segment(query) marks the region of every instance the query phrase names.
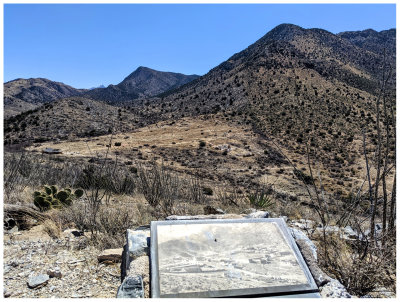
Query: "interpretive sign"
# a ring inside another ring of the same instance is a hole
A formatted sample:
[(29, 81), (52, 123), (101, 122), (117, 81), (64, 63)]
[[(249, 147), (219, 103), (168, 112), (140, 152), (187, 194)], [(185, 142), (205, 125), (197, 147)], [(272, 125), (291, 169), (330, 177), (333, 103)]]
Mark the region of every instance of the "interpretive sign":
[(254, 219), (216, 220), (156, 221), (151, 223), (151, 297), (239, 297), (293, 295), (306, 294), (311, 297), (318, 289), (283, 219)]

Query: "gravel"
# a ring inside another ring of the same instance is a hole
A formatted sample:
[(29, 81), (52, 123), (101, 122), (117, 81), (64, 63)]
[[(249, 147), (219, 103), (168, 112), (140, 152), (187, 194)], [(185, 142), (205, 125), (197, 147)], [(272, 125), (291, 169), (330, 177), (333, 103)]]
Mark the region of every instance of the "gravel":
[[(4, 274), (3, 283), (5, 290), (3, 295), (13, 298), (62, 298), (81, 297), (114, 298), (120, 283), (120, 263), (107, 264), (98, 263), (97, 256), (101, 251), (91, 246), (87, 246), (83, 249), (71, 238), (40, 240), (41, 239), (18, 240), (18, 235), (9, 240), (5, 235), (3, 256), (4, 264)], [(50, 279), (48, 273), (54, 275)], [(29, 288), (28, 282), (33, 288)]]

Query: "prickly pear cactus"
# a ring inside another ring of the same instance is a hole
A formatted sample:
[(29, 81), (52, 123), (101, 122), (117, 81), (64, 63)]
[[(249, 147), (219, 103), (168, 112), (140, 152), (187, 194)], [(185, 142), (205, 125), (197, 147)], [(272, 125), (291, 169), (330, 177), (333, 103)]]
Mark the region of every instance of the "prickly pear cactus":
[(73, 200), (79, 198), (83, 196), (83, 190), (79, 189), (75, 190), (74, 194), (71, 193), (71, 189), (67, 188), (63, 190), (59, 190), (56, 186), (43, 186), (43, 192), (35, 191), (33, 195), (34, 199), (34, 205), (41, 211), (46, 211), (52, 208), (60, 208), (64, 207), (69, 206), (73, 203)]
[(71, 194), (67, 191), (61, 191), (59, 192), (58, 192), (56, 196), (57, 196), (58, 199), (62, 202), (63, 202), (69, 197), (70, 197)]
[(76, 198), (79, 198), (83, 196), (83, 192), (84, 193), (82, 189), (78, 189), (76, 190), (75, 190), (74, 194)]
[(50, 187), (46, 186), (44, 186), (45, 193), (48, 195), (51, 195), (52, 193), (52, 191)]
[(43, 212), (49, 210), (51, 207), (51, 203), (42, 196), (36, 196), (34, 200), (34, 205), (39, 208), (39, 210)]
[(64, 200), (63, 205), (68, 206), (70, 206), (72, 203), (72, 199), (70, 198), (66, 198), (68, 199)]
[(50, 187), (50, 188), (52, 192), (53, 197), (57, 192), (57, 187), (53, 185), (53, 186)]

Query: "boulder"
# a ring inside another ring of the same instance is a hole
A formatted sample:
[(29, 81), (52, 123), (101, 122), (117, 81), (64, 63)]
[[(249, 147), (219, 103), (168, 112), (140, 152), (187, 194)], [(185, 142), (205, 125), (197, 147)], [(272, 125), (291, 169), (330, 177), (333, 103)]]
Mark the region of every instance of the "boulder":
[(48, 283), (49, 279), (49, 275), (45, 274), (40, 274), (42, 275), (32, 276), (30, 277), (27, 283), (29, 288), (35, 288), (44, 286)]
[(352, 296), (348, 293), (346, 289), (338, 280), (334, 279), (331, 278), (330, 282), (329, 282), (320, 289), (320, 293), (322, 298), (351, 298)]
[(6, 232), (9, 234), (15, 234), (19, 231), (17, 226), (15, 224), (15, 226)]
[(110, 261), (115, 262), (121, 262), (123, 249), (121, 248), (117, 248), (119, 249), (108, 249), (101, 252), (98, 256), (98, 262)]
[[(338, 233), (340, 232), (340, 228), (337, 226), (326, 226), (325, 229), (325, 233), (329, 234), (334, 233)], [(320, 227), (316, 228), (316, 230), (317, 232), (322, 234), (324, 229), (323, 227)]]
[(270, 215), (269, 212), (265, 211), (258, 211), (251, 213), (245, 216), (245, 218), (251, 219), (264, 218), (269, 218)]
[(290, 224), (293, 226), (299, 229), (301, 229), (307, 231), (313, 229), (316, 223), (315, 221), (304, 219), (299, 219), (301, 220), (294, 221)]
[(332, 233), (341, 231), (339, 230), (341, 229), (337, 226), (326, 226), (325, 231), (328, 233)]
[(150, 231), (140, 230), (132, 230), (128, 229), (127, 232), (127, 241), (129, 253), (129, 257), (133, 258), (145, 255), (149, 255), (150, 237)]
[(75, 237), (79, 237), (84, 235), (84, 232), (77, 229), (67, 229), (63, 231), (63, 233), (64, 237), (75, 238)]
[[(376, 235), (380, 235), (382, 231), (382, 224), (380, 223), (376, 223), (375, 226), (375, 233)], [(368, 229), (364, 232), (364, 236), (367, 237), (370, 235), (370, 229)], [(362, 234), (360, 234), (360, 239), (362, 239)]]
[(130, 276), (126, 277), (118, 289), (116, 298), (144, 298), (143, 280), (141, 276), (137, 275), (138, 276)]
[(4, 264), (3, 273), (4, 274), (6, 274), (10, 272), (12, 268), (10, 265)]
[(359, 237), (357, 233), (350, 227), (352, 226), (346, 226), (343, 230), (345, 240), (346, 239), (358, 239)]

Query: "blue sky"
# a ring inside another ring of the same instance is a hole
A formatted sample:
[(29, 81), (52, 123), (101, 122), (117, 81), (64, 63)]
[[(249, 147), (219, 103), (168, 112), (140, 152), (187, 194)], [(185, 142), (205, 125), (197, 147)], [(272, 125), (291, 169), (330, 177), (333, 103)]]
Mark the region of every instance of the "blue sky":
[(291, 23), (307, 28), (321, 27), (334, 33), (352, 30), (374, 29), (380, 31), (396, 27), (395, 4), (253, 4), (223, 4), (219, 5), (173, 4), (107, 4), (77, 5), (45, 4), (5, 4), (4, 9), (4, 82), (19, 78), (42, 77), (62, 82), (77, 88), (88, 88), (101, 85), (117, 84), (140, 65), (159, 70), (203, 75), (217, 65), (256, 41), (273, 28), (282, 23)]

